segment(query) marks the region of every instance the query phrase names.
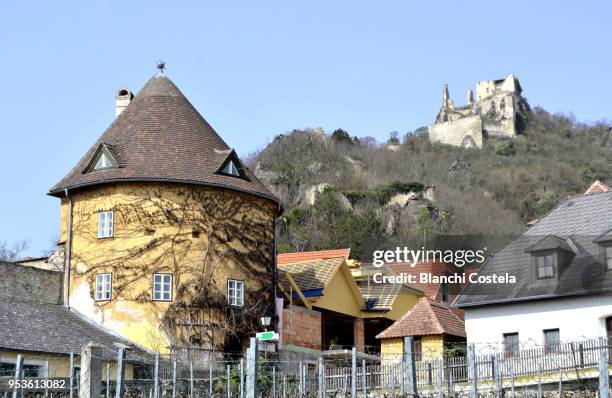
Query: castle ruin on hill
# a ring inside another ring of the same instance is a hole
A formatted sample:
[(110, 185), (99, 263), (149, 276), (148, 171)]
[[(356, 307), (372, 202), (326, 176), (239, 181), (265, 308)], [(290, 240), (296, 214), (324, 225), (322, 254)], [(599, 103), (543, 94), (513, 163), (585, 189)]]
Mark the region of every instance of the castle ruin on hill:
[(522, 91), (518, 78), (511, 74), (504, 79), (480, 81), (476, 87), (476, 100), (474, 100), (472, 89), (468, 90), (467, 97), (467, 104), (463, 106), (455, 106), (453, 100), (449, 96), (448, 85), (444, 85), (442, 106), (433, 124), (429, 126), (429, 137), (430, 141), (456, 146), (481, 148), (488, 137), (512, 138), (522, 131), (525, 116), (530, 110), (528, 103), (521, 95)]

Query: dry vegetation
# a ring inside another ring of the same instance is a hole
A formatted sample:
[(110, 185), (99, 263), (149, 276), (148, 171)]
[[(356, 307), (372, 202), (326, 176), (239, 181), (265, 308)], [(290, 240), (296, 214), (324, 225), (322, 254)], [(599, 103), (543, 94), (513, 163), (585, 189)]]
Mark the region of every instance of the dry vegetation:
[[(506, 235), (521, 232), (526, 221), (539, 217), (568, 195), (581, 194), (596, 178), (605, 181), (610, 178), (612, 159), (612, 131), (609, 123), (584, 124), (564, 115), (554, 115), (536, 107), (528, 118), (525, 131), (514, 140), (488, 140), (484, 149), (466, 149), (430, 144), (425, 132), (410, 132), (400, 139), (393, 135), (388, 143), (380, 144), (370, 137), (358, 138), (338, 129), (330, 136), (324, 136), (311, 130), (299, 131), (279, 135), (264, 149), (251, 157), (251, 167), (269, 171), (271, 186), (285, 203), (285, 212), (280, 222), (280, 250), (313, 249), (348, 245), (364, 254), (365, 243), (377, 239), (428, 237), (444, 234)], [(435, 186), (435, 198), (429, 211), (417, 210), (413, 218), (391, 234), (385, 232), (385, 215), (390, 211), (385, 205), (390, 193), (405, 192), (400, 188), (410, 186)], [(321, 194), (313, 206), (305, 206), (300, 200), (307, 188), (320, 182), (334, 185)], [(350, 199), (353, 209), (348, 209), (337, 202), (337, 192)], [(393, 181), (399, 190), (392, 189)], [(389, 144), (399, 144), (389, 149)]]

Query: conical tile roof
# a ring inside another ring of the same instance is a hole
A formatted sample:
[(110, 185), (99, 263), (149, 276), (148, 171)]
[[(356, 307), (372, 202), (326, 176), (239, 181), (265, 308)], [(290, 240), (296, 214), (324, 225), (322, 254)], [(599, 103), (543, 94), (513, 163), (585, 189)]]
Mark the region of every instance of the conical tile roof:
[[(133, 100), (108, 128), (68, 174), (50, 189), (49, 195), (62, 196), (65, 189), (71, 190), (90, 186), (121, 182), (139, 182), (146, 181), (183, 183), (212, 186), (231, 189), (261, 196), (280, 203), (247, 168), (241, 169), (243, 176), (239, 177), (224, 174), (219, 170), (230, 155), (240, 162), (232, 150), (197, 111), (171, 80), (162, 74), (158, 74), (149, 80)], [(95, 170), (91, 165), (101, 147), (110, 152), (117, 167)]]

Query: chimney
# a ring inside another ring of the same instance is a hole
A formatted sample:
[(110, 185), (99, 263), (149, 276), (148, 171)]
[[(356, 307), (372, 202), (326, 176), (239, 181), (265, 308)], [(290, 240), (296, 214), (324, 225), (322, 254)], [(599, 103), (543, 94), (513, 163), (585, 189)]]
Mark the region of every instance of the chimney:
[(116, 104), (115, 108), (116, 112), (116, 118), (129, 104), (134, 96), (130, 90), (126, 88), (121, 88), (117, 91), (116, 100)]

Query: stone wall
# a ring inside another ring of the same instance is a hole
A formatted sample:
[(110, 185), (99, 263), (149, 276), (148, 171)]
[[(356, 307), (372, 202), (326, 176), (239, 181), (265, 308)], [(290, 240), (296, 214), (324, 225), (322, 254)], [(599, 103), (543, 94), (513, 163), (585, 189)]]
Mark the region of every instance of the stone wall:
[(291, 305), (283, 310), (283, 346), (291, 345), (319, 350), (322, 350), (321, 322), (321, 312), (314, 310), (310, 310), (306, 308)]
[(431, 142), (437, 142), (451, 145), (468, 147), (473, 146), (481, 148), (483, 143), (481, 116), (475, 115), (452, 121), (434, 124), (429, 127), (429, 138)]
[(471, 146), (482, 147), (482, 143), (487, 137), (494, 136), (508, 139), (516, 136), (521, 130), (523, 126), (522, 119), (530, 110), (526, 100), (521, 95), (522, 89), (517, 78), (512, 74), (503, 79), (478, 82), (476, 89), (477, 99), (473, 102), (473, 93), (469, 89), (467, 105), (457, 107), (449, 97), (447, 84), (443, 92), (443, 103), (434, 123), (429, 128), (430, 141), (450, 145), (467, 147)]
[(30, 301), (35, 301), (54, 304), (62, 304), (63, 273), (55, 271), (47, 270), (6, 262), (0, 262), (0, 299), (6, 299)]

